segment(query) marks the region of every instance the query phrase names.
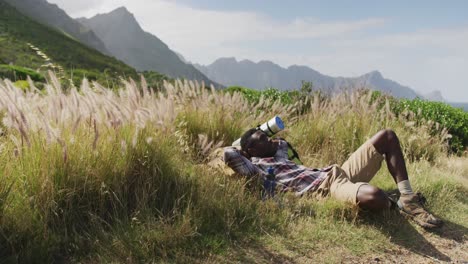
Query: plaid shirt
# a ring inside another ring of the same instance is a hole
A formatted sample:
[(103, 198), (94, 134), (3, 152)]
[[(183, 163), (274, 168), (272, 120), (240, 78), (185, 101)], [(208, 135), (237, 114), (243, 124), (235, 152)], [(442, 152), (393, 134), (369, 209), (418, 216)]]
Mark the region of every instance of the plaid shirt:
[(252, 177), (259, 175), (264, 178), (268, 175), (267, 171), (269, 167), (273, 168), (274, 173), (276, 177), (276, 181), (281, 191), (285, 191), (289, 190), (294, 191), (297, 195), (301, 195), (307, 192), (314, 192), (327, 176), (328, 171), (330, 171), (331, 167), (320, 169), (312, 169), (295, 163), (288, 159), (288, 146), (286, 141), (280, 139), (277, 151), (275, 155), (276, 156), (264, 158), (253, 157), (251, 161), (244, 157), (235, 147), (228, 147), (224, 149), (224, 160), (226, 164), (239, 174)]

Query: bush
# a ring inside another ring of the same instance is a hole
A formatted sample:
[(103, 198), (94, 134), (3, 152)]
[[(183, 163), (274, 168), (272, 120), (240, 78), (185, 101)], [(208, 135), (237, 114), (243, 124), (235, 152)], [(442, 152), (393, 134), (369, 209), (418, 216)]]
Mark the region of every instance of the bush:
[(231, 86), (224, 90), (226, 92), (232, 93), (236, 92), (240, 92), (249, 102), (254, 103), (258, 103), (262, 96), (266, 99), (273, 101), (279, 101), (284, 104), (291, 104), (295, 102), (293, 95), (295, 94), (288, 91), (279, 91), (278, 89), (270, 87), (264, 90), (256, 90), (244, 87), (238, 86)]
[(91, 81), (95, 81), (100, 77), (100, 73), (98, 72), (88, 70), (80, 69), (75, 69), (73, 72), (73, 77), (74, 81), (75, 79), (79, 81), (80, 82), (85, 78)]
[(31, 69), (23, 67), (13, 65), (9, 65), (1, 64), (0, 67), (0, 77), (5, 78), (7, 78), (13, 81), (22, 80), (26, 80), (28, 75), (34, 81), (45, 82), (45, 79), (43, 75)]
[(16, 87), (17, 87), (23, 90), (23, 91), (29, 89), (29, 85), (28, 81), (20, 80), (21, 81), (17, 81), (14, 83)]
[(258, 90), (256, 90), (240, 86), (231, 86), (227, 88), (224, 91), (229, 93), (232, 94), (236, 92), (237, 92), (241, 93), (244, 97), (246, 99), (250, 102), (253, 103), (258, 103), (261, 96), (261, 92)]
[(171, 79), (166, 76), (166, 75), (153, 71), (145, 71), (141, 73), (145, 79), (147, 83), (148, 87), (152, 88), (153, 89), (157, 89), (161, 87), (164, 81), (168, 81)]
[(447, 128), (452, 137), (449, 141), (450, 146), (452, 151), (456, 153), (461, 153), (468, 147), (468, 112), (466, 112), (461, 109), (455, 108), (445, 103), (439, 102), (432, 102), (419, 99), (413, 100), (400, 100), (394, 107), (394, 112), (400, 115), (405, 114), (405, 111), (411, 111), (417, 115), (416, 121), (420, 124), (429, 120), (439, 123), (443, 127)]

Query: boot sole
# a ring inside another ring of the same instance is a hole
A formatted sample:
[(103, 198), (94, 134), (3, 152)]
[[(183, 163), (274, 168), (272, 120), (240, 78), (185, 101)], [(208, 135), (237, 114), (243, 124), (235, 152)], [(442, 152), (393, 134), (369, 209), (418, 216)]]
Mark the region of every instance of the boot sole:
[(417, 224), (422, 227), (429, 229), (439, 228), (442, 227), (443, 223), (443, 222), (439, 225), (437, 225), (421, 221), (418, 220), (414, 215), (409, 213), (404, 210), (402, 205), (401, 204), (399, 200), (397, 203), (397, 205), (399, 210), (401, 214), (407, 218), (412, 220)]
[(429, 223), (420, 221), (415, 218), (415, 216), (403, 210), (400, 203), (400, 201), (398, 201), (397, 204), (399, 211), (405, 218), (410, 219), (420, 226), (426, 229), (433, 229), (442, 227), (443, 224), (437, 225), (436, 225)]

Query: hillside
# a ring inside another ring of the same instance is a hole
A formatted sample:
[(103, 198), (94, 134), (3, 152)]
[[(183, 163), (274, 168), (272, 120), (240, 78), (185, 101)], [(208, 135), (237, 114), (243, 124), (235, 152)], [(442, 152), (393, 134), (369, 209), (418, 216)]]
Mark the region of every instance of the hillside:
[(193, 66), (182, 61), (176, 53), (171, 50), (168, 46), (155, 36), (143, 30), (138, 23), (134, 16), (124, 6), (109, 13), (97, 15), (89, 19), (83, 18), (78, 19), (79, 22), (92, 29), (105, 44), (111, 53), (117, 58), (140, 71), (151, 70), (162, 73), (174, 78), (185, 78), (195, 80), (203, 81), (207, 84), (211, 84), (218, 85), (210, 80)]
[(3, 0), (5, 1), (14, 7), (20, 12), (30, 17), (34, 20), (63, 32), (86, 45), (103, 53), (108, 55), (110, 54), (101, 40), (92, 31), (70, 17), (61, 9), (57, 5), (48, 3), (46, 0)]
[(283, 68), (269, 61), (261, 61), (257, 63), (247, 60), (238, 61), (234, 58), (220, 58), (208, 66), (194, 65), (209, 78), (226, 86), (238, 85), (258, 89), (263, 89), (267, 87), (272, 87), (284, 90), (296, 89), (301, 88), (301, 81), (309, 81), (313, 83), (314, 89), (318, 89), (329, 92), (338, 92), (344, 89), (348, 89), (367, 88), (384, 92), (400, 98), (413, 98), (418, 97), (417, 93), (408, 87), (403, 86), (394, 81), (384, 78), (380, 72), (374, 71), (358, 77), (347, 78), (341, 77), (331, 77), (320, 73), (308, 67), (294, 65), (287, 68)]
[(69, 78), (73, 73), (73, 78), (79, 81), (85, 76), (91, 79), (99, 79), (104, 80), (108, 77), (129, 76), (137, 77), (136, 71), (122, 62), (94, 50), (52, 28), (43, 25), (22, 14), (3, 0), (0, 0), (0, 64), (6, 64), (26, 67), (43, 72), (50, 70), (58, 71), (58, 68), (52, 68), (50, 64), (58, 66), (64, 70), (63, 74)]

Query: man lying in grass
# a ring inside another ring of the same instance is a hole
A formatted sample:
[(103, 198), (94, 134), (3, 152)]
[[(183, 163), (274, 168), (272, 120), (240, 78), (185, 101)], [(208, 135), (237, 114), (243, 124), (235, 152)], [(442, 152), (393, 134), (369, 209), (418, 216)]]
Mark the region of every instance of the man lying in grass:
[(396, 183), (401, 195), (396, 203), (402, 213), (410, 217), (418, 224), (426, 228), (440, 227), (443, 222), (425, 210), (422, 205), (421, 197), (413, 192), (408, 178), (408, 174), (399, 141), (397, 135), (391, 130), (383, 130), (379, 132), (366, 142), (355, 152), (349, 158), (342, 166), (334, 165), (325, 168), (315, 169), (296, 164), (288, 158), (288, 143), (281, 139), (271, 139), (263, 131), (253, 128), (246, 132), (241, 138), (241, 151), (232, 147), (225, 148), (224, 155), (224, 162), (236, 172), (246, 176), (254, 176), (258, 175), (266, 177), (269, 170), (275, 174), (275, 178), (279, 191), (293, 190), (298, 196), (308, 193), (318, 197), (324, 197), (330, 195), (339, 200), (356, 204), (362, 208), (373, 210), (380, 210), (393, 207), (395, 202), (390, 199), (385, 192), (378, 188), (368, 184), (381, 167), (381, 163), (385, 159), (389, 171)]

